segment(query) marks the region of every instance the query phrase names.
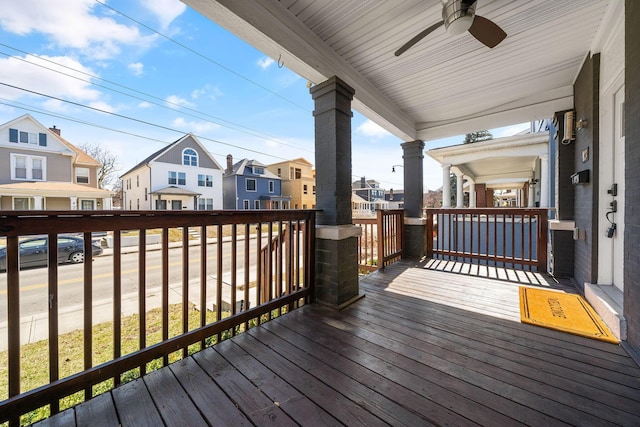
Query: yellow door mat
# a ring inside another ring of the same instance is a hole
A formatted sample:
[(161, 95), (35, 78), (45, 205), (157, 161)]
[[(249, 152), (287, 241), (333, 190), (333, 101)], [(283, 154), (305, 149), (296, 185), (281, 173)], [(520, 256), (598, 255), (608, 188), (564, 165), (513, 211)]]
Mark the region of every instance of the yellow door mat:
[(585, 299), (578, 295), (532, 288), (519, 287), (521, 322), (557, 330), (617, 344), (619, 341), (612, 333)]

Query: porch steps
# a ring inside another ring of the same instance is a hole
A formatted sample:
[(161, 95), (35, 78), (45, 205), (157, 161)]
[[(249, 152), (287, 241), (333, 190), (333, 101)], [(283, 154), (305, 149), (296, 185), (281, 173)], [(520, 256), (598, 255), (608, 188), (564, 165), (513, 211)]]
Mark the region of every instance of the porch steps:
[(602, 285), (585, 283), (585, 298), (591, 305), (616, 337), (621, 340), (626, 340), (627, 336), (627, 327), (626, 320), (623, 315), (623, 291), (612, 285)]

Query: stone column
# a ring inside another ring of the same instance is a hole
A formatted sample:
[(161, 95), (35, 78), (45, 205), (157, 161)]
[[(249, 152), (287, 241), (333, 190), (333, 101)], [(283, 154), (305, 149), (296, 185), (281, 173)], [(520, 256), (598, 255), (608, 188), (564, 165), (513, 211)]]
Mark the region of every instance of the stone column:
[(443, 174), (443, 193), (442, 208), (451, 208), (451, 191), (450, 172), (451, 164), (442, 164)]
[(544, 154), (540, 156), (541, 163), (540, 174), (540, 207), (543, 208), (549, 207), (549, 158), (548, 154)]
[(402, 143), (401, 146), (403, 150), (404, 174), (405, 242), (404, 254), (404, 258), (419, 259), (425, 255), (426, 243), (426, 219), (423, 215), (423, 203), (424, 195), (423, 176), (424, 142), (420, 140)]
[(463, 181), (464, 175), (461, 173), (456, 173), (457, 180), (456, 191), (457, 189), (456, 202), (456, 208), (463, 208), (464, 206), (464, 188), (463, 190), (464, 183), (464, 179)]
[(341, 80), (335, 76), (309, 89), (315, 104), (313, 115), (315, 120), (316, 208), (320, 210), (317, 215), (316, 225), (315, 300), (339, 309), (360, 298), (358, 276), (357, 238), (362, 230), (352, 224), (351, 197), (351, 120), (352, 116), (351, 107), (354, 90)]
[(470, 180), (469, 193), (469, 208), (476, 208), (476, 197), (475, 182), (471, 181)]

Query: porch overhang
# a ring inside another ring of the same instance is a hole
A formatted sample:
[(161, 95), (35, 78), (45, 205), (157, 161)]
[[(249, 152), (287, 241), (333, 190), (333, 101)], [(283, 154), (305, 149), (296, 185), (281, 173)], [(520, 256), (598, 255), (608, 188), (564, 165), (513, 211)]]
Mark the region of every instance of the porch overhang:
[(190, 190), (177, 187), (173, 186), (169, 186), (149, 193), (149, 194), (154, 195), (161, 196), (165, 195), (178, 196), (199, 196), (202, 194)]

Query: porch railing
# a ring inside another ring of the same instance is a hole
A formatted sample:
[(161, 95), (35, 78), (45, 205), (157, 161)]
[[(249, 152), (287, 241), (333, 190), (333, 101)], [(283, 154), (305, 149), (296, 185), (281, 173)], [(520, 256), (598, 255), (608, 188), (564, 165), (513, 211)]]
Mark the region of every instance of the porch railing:
[(468, 262), (492, 266), (515, 268), (543, 271), (547, 271), (547, 249), (548, 213), (546, 209), (520, 208), (484, 208), (464, 209), (457, 208), (453, 209), (430, 209), (426, 210), (427, 226), (427, 257)]
[(402, 257), (404, 249), (404, 210), (400, 209), (393, 210), (376, 210), (376, 218), (354, 218), (352, 222), (362, 228), (362, 232), (358, 240), (358, 250), (359, 270), (368, 272), (377, 270), (398, 260)]
[[(0, 273), (0, 285), (6, 285), (7, 365), (0, 404), (0, 422), (9, 421), (10, 426), (19, 425), (21, 416), (32, 416), (35, 409), (53, 414), (65, 408), (70, 395), (81, 392), (80, 402), (96, 395), (95, 385), (110, 382), (110, 388), (125, 380), (144, 375), (151, 365), (163, 366), (176, 359), (312, 301), (313, 297), (315, 213), (307, 210), (282, 211), (121, 211), (13, 211), (0, 213), (0, 238), (4, 237), (6, 244), (6, 273)], [(35, 235), (48, 236), (48, 264), (39, 280), (44, 281), (41, 305), (46, 307), (48, 344), (42, 356), (40, 370), (48, 372), (42, 386), (30, 390), (21, 382), (25, 375), (21, 367), (21, 307), (29, 288), (25, 274), (33, 271), (20, 270), (19, 251), (21, 239)], [(82, 368), (72, 373), (62, 373), (64, 346), (59, 345), (61, 333), (59, 319), (65, 307), (63, 293), (69, 282), (61, 283), (59, 278), (72, 270), (80, 284), (81, 303), (77, 308), (78, 328), (82, 330)], [(91, 241), (96, 232), (107, 232), (112, 241), (112, 255), (86, 256), (82, 266), (58, 266), (58, 238), (60, 234), (77, 233), (84, 238), (84, 254), (92, 252)], [(100, 287), (110, 287), (112, 311), (107, 321), (112, 327), (111, 341), (112, 353), (106, 360), (96, 361), (94, 328), (99, 321), (93, 304)], [(135, 350), (126, 350), (122, 343), (131, 339), (131, 329), (123, 333), (123, 307), (126, 297), (128, 306), (137, 306), (137, 337), (133, 337)], [(154, 303), (161, 312), (161, 320), (155, 325), (147, 324), (148, 313)], [(132, 234), (137, 236), (138, 243), (133, 252), (121, 245), (124, 237), (130, 240)], [(160, 244), (147, 245), (147, 237), (155, 233), (161, 234)], [(152, 341), (149, 337), (153, 328), (159, 328), (161, 337)], [(135, 290), (127, 293), (125, 282), (129, 285), (133, 282)], [(160, 295), (152, 304), (150, 294)], [(134, 267), (123, 268), (125, 262)], [(194, 239), (194, 229), (200, 236)]]

